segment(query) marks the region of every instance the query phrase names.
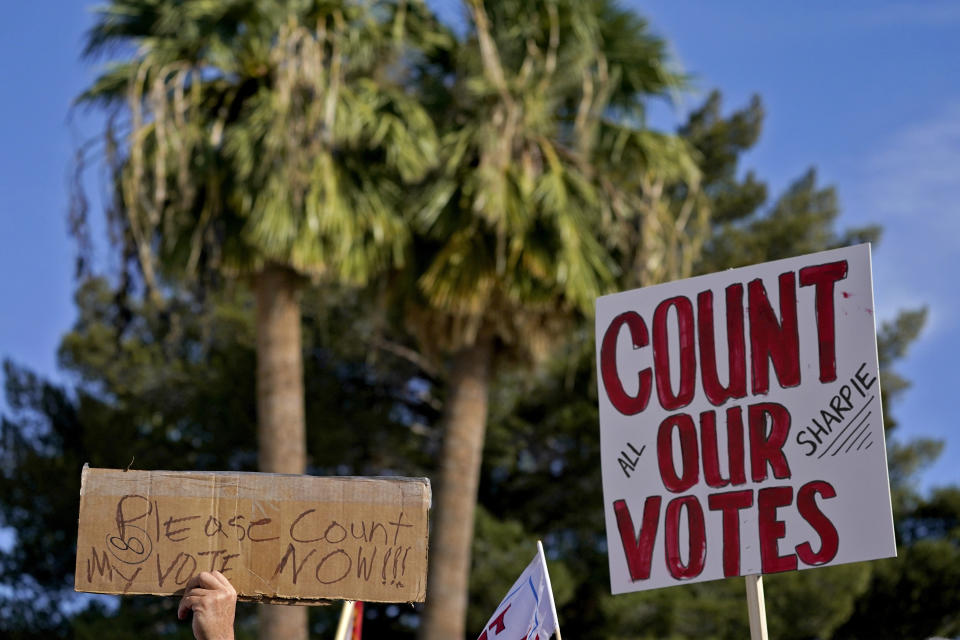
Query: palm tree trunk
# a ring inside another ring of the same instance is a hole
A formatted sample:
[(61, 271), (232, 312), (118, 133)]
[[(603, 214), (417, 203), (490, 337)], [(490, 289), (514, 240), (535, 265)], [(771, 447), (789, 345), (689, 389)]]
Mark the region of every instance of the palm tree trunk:
[[(299, 277), (292, 270), (272, 264), (265, 267), (255, 278), (257, 341), (257, 375), (256, 382), (258, 425), (258, 465), (261, 472), (304, 474), (306, 462), (305, 426)], [(259, 640), (307, 640), (307, 607), (276, 605), (261, 605), (259, 612)]]
[(448, 397), (444, 412), (444, 438), (434, 514), (426, 606), (420, 634), (421, 640), (460, 640), (464, 638), (472, 537), (474, 530), (474, 515), (488, 410), (488, 397), (491, 374), (492, 342), (489, 338), (481, 338), (474, 345), (461, 349), (454, 357)]

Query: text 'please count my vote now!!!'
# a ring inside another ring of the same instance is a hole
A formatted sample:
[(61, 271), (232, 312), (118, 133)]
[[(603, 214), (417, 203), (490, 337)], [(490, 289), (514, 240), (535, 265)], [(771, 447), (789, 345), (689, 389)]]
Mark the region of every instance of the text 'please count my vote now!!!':
[(337, 599), (376, 602), (421, 602), (425, 599), (428, 540), (428, 512), (432, 498), (427, 478), (373, 477), (322, 477), (257, 473), (213, 472), (129, 471), (83, 467), (75, 579), (76, 590), (101, 593), (175, 595), (181, 593), (190, 578), (204, 571), (220, 571), (231, 581), (241, 599), (314, 605)]

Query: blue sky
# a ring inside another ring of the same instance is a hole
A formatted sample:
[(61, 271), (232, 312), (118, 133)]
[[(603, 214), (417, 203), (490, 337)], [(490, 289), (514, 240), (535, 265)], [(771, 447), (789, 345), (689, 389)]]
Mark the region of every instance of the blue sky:
[[(892, 409), (902, 425), (895, 435), (900, 441), (919, 436), (945, 439), (948, 444), (940, 461), (923, 475), (924, 487), (959, 482), (960, 442), (948, 400), (958, 379), (954, 363), (960, 353), (960, 312), (958, 276), (960, 236), (960, 75), (954, 70), (960, 55), (960, 4), (951, 2), (812, 2), (796, 3), (633, 0), (625, 3), (649, 18), (655, 30), (669, 41), (675, 61), (694, 76), (694, 90), (678, 97), (674, 110), (657, 109), (653, 122), (672, 127), (714, 87), (723, 91), (727, 110), (743, 106), (755, 92), (761, 95), (767, 112), (763, 136), (744, 162), (770, 184), (774, 196), (811, 166), (817, 168), (820, 182), (837, 186), (843, 211), (842, 227), (878, 222), (885, 227), (885, 238), (874, 250), (874, 272), (879, 320), (892, 318), (898, 309), (929, 306), (929, 326), (899, 368), (915, 385)], [(90, 16), (82, 1), (12, 2), (0, 27), (0, 82), (6, 93), (0, 104), (0, 300), (0, 355), (56, 379), (55, 351), (60, 338), (73, 322), (72, 275), (75, 250), (66, 229), (68, 171), (76, 142), (95, 131), (93, 123), (81, 115), (68, 124), (69, 103), (91, 80), (94, 70), (78, 56)], [(445, 16), (456, 14), (451, 2), (439, 3)]]
[[(948, 400), (956, 384), (955, 361), (960, 352), (960, 287), (956, 275), (960, 262), (960, 76), (954, 68), (960, 56), (960, 4), (947, 2), (805, 2), (801, 3), (737, 2), (713, 3), (678, 0), (631, 1), (626, 3), (648, 17), (656, 31), (669, 40), (675, 60), (694, 76), (701, 95), (715, 87), (723, 92), (727, 109), (743, 106), (754, 92), (762, 96), (767, 116), (758, 146), (746, 156), (745, 165), (769, 182), (774, 197), (811, 165), (816, 168), (821, 185), (834, 184), (840, 196), (842, 227), (878, 223), (884, 227), (884, 238), (873, 250), (876, 305), (880, 322), (894, 317), (898, 309), (929, 307), (928, 326), (899, 369), (914, 385), (891, 409), (901, 424), (893, 438), (933, 437), (947, 441), (943, 456), (921, 478), (923, 487), (959, 482), (960, 440)], [(675, 117), (700, 102), (696, 94), (681, 97)]]

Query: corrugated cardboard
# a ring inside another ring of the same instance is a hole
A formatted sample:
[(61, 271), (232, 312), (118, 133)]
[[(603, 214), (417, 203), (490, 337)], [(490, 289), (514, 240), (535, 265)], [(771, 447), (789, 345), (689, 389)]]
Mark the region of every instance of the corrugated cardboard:
[(324, 477), (228, 472), (128, 471), (85, 467), (82, 474), (75, 587), (76, 591), (116, 594), (179, 595), (191, 576), (205, 570), (218, 570), (231, 580), (241, 599), (308, 604), (344, 599), (374, 602), (420, 602), (425, 599), (428, 541), (428, 512), (431, 500), (430, 482), (425, 478)]

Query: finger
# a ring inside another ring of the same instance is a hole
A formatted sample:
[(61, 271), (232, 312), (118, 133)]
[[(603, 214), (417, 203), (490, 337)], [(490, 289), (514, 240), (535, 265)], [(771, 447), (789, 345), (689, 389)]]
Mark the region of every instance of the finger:
[(216, 577), (213, 572), (204, 571), (195, 576), (199, 585), (207, 589), (211, 589), (215, 590), (222, 587), (222, 583)]
[(191, 597), (196, 601), (204, 597), (215, 596), (219, 591), (215, 589), (205, 589), (201, 587), (195, 587), (184, 593), (184, 597)]
[(233, 588), (233, 587), (229, 580), (219, 571), (213, 571), (209, 573), (215, 581), (216, 580), (219, 585), (229, 590)]
[(210, 574), (212, 578), (217, 581), (218, 587), (223, 593), (228, 594), (231, 598), (236, 598), (237, 593), (235, 589), (228, 579), (223, 574), (218, 571), (212, 571)]
[(203, 573), (191, 576), (185, 584), (185, 591), (188, 591), (192, 588), (197, 587), (201, 585), (201, 578), (202, 574)]
[(193, 604), (190, 599), (190, 596), (185, 595), (181, 599), (178, 607), (177, 616), (179, 620), (184, 620), (189, 612), (192, 608)]
[(195, 588), (184, 594), (180, 601), (177, 614), (179, 619), (184, 619), (189, 611), (193, 610), (198, 605), (206, 599), (216, 596), (218, 592), (213, 590), (208, 590), (200, 588)]

